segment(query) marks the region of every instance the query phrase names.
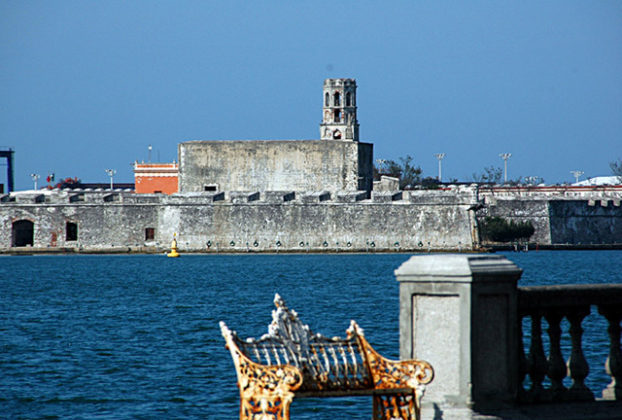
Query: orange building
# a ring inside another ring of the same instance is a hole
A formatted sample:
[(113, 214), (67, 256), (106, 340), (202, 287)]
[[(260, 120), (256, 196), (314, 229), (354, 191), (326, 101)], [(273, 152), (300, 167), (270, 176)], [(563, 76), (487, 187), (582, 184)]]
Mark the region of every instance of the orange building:
[(141, 163), (135, 162), (134, 166), (135, 184), (135, 193), (157, 193), (172, 194), (178, 192), (178, 173), (179, 175), (178, 163)]

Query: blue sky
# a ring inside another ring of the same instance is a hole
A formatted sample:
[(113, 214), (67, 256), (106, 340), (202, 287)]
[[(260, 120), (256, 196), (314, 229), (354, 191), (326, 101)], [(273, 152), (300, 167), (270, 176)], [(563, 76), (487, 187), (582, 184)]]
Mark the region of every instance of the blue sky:
[[(444, 152), (443, 177), (469, 180), (486, 166), (503, 166), (498, 153), (510, 152), (509, 177), (541, 176), (549, 183), (573, 181), (570, 170), (583, 170), (586, 176), (610, 175), (609, 162), (622, 157), (622, 1), (436, 1), (432, 2), (310, 1), (6, 1), (0, 2), (0, 145), (14, 147), (16, 189), (32, 188), (31, 173), (46, 175), (53, 171), (57, 177), (77, 177), (86, 182), (107, 182), (106, 168), (117, 169), (116, 182), (133, 182), (132, 161), (148, 160), (148, 144), (153, 145), (152, 160), (171, 161), (177, 158), (177, 143), (188, 140), (247, 139), (318, 139), (324, 78), (349, 76), (357, 80), (361, 140), (374, 143), (375, 158), (394, 159), (411, 154), (427, 176), (437, 176), (437, 162), (433, 153)], [(1, 167), (0, 182), (6, 182), (5, 167)]]

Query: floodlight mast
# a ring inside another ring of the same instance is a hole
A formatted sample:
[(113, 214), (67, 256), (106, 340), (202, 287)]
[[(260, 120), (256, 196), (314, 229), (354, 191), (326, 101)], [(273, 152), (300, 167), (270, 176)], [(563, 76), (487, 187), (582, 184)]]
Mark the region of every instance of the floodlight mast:
[(40, 175), (38, 174), (33, 173), (30, 175), (34, 183), (34, 190), (37, 190), (37, 181), (40, 177)]
[(442, 161), (445, 156), (445, 153), (437, 153), (433, 155), (437, 158), (438, 162), (438, 181), (441, 182), (442, 182)]
[(383, 173), (382, 172), (386, 163), (386, 160), (384, 159), (376, 159), (376, 163), (379, 175)]
[(105, 171), (108, 175), (110, 178), (110, 188), (112, 191), (113, 187), (113, 178), (116, 173), (116, 170), (112, 169), (105, 169)]
[(583, 171), (575, 170), (574, 171), (570, 171), (570, 172), (575, 178), (575, 183), (577, 183), (579, 182), (579, 178), (585, 173)]
[(504, 160), (504, 183), (507, 183), (507, 163), (510, 157), (511, 157), (511, 153), (502, 153), (498, 155)]

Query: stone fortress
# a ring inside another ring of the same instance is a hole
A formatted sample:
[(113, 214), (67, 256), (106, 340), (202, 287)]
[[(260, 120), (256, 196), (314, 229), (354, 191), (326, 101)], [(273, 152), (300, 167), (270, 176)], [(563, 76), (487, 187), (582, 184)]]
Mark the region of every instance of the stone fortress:
[(478, 217), (499, 215), (516, 220), (531, 220), (537, 229), (533, 239), (542, 245), (594, 243), (615, 244), (622, 242), (621, 188), (578, 190), (576, 195), (532, 188), (507, 193), (498, 188), (450, 185), (436, 190), (399, 191), (393, 182), (373, 182), (373, 145), (359, 141), (356, 99), (356, 82), (352, 79), (326, 79), (322, 93), (322, 117), (319, 140), (215, 141), (186, 141), (178, 145), (178, 192), (170, 194), (104, 189), (42, 190), (10, 193), (0, 196), (0, 249), (5, 252), (58, 250), (88, 252), (160, 252), (168, 247), (175, 232), (181, 252), (421, 252), (431, 250), (473, 250), (479, 248)]
[(356, 82), (352, 79), (327, 79), (324, 83), (323, 119), (320, 125), (321, 140), (217, 141), (193, 141), (181, 143), (178, 148), (180, 169), (179, 178), (179, 189), (180, 193), (210, 191), (289, 191), (300, 193), (311, 191), (327, 191), (333, 193), (340, 191), (371, 191), (373, 179), (373, 144), (359, 142), (359, 125), (357, 119), (356, 94)]

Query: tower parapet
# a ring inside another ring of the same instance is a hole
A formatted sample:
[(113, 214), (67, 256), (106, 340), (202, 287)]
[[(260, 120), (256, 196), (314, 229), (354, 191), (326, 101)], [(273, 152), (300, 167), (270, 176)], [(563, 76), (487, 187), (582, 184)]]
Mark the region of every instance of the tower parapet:
[(356, 93), (356, 79), (342, 78), (325, 79), (323, 87), (323, 117), (320, 126), (320, 134), (322, 140), (341, 140), (358, 142), (359, 138), (359, 126), (357, 118)]

